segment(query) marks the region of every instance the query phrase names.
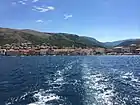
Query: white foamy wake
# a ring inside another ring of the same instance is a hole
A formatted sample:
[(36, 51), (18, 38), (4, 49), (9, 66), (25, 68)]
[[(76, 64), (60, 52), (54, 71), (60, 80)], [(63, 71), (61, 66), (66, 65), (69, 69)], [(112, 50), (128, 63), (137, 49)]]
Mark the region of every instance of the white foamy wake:
[[(64, 102), (63, 98), (62, 97), (57, 95), (54, 93), (53, 93), (51, 89), (49, 90), (45, 90), (41, 89), (38, 91), (30, 92), (26, 93), (23, 95), (19, 97), (12, 98), (8, 101), (10, 102), (6, 102), (5, 105), (14, 105), (16, 103), (20, 104), (20, 101), (24, 101), (22, 100), (26, 101), (27, 96), (32, 96), (29, 98), (31, 98), (35, 101), (25, 105), (54, 105), (52, 104), (56, 102), (60, 103)], [(61, 105), (63, 105), (62, 103)]]
[(83, 64), (82, 67), (83, 65), (83, 78), (84, 82), (85, 94), (84, 104), (87, 105), (114, 105), (113, 102), (113, 97), (115, 97), (114, 90), (114, 86), (108, 82), (109, 80), (109, 79), (105, 77), (102, 73), (96, 71), (92, 71), (92, 69), (89, 69), (87, 64)]
[(41, 90), (40, 91), (34, 94), (33, 97), (34, 98), (36, 98), (34, 99), (38, 101), (28, 104), (29, 105), (46, 105), (47, 103), (47, 102), (59, 100), (60, 98), (60, 97), (53, 93), (49, 93), (49, 91), (45, 91)]
[[(63, 91), (61, 87), (68, 82), (65, 81), (65, 79), (64, 75), (66, 71), (72, 69), (72, 62), (68, 63), (64, 68), (65, 69), (60, 70), (57, 70), (53, 77), (52, 78), (54, 79), (48, 79), (50, 80), (46, 79), (48, 80), (44, 83), (48, 83), (49, 86), (53, 86), (53, 88), (49, 89), (51, 90), (45, 91), (42, 90), (34, 94), (34, 96), (33, 96), (37, 101), (33, 103), (27, 104), (30, 105), (47, 105), (48, 102), (55, 101), (63, 101), (66, 99), (63, 97), (59, 96), (54, 93), (52, 93), (52, 91), (56, 91), (58, 92)], [(62, 105), (64, 104), (60, 104), (58, 105)], [(51, 104), (53, 105), (53, 103)]]
[(27, 92), (21, 96), (17, 97), (12, 97), (4, 104), (7, 105), (13, 105), (18, 102), (22, 100), (25, 100), (26, 99), (26, 95), (27, 97), (28, 95), (33, 93), (38, 91), (33, 91), (35, 92)]
[[(64, 102), (65, 104), (64, 100), (67, 99), (63, 96), (60, 96), (54, 93), (57, 92), (63, 91), (61, 87), (68, 82), (65, 81), (65, 76), (64, 78), (65, 73), (71, 69), (72, 69), (72, 66), (74, 62), (71, 62), (67, 64), (66, 65), (62, 70), (57, 70), (56, 72), (53, 76), (49, 76), (47, 75), (43, 77), (46, 78), (46, 82), (44, 83), (48, 84), (48, 89), (49, 90), (45, 90), (41, 89), (38, 91), (36, 91), (28, 92), (21, 96), (17, 97), (13, 97), (10, 99), (7, 100), (9, 101), (4, 104), (7, 105), (14, 105), (15, 103), (19, 103), (20, 105), (20, 101), (23, 101), (23, 99), (26, 103), (26, 98), (27, 96), (34, 99), (34, 102), (29, 103), (28, 105), (53, 105), (53, 103), (57, 101), (58, 103), (62, 103), (58, 105), (63, 105)], [(49, 88), (50, 85), (51, 88)]]

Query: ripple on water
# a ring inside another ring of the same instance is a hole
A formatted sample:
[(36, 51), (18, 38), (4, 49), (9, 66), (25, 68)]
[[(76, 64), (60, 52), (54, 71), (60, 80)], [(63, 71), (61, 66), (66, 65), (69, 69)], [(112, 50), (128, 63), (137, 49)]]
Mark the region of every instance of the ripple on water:
[(90, 70), (86, 64), (84, 64), (83, 73), (84, 86), (85, 92), (85, 97), (84, 101), (85, 105), (114, 105), (115, 102), (115, 105), (119, 105), (118, 103), (114, 101), (114, 99), (116, 95), (114, 88), (114, 85), (111, 83), (110, 82), (109, 77), (101, 72), (97, 71), (93, 71), (91, 68)]
[[(111, 64), (112, 65), (108, 67), (108, 63), (104, 65), (102, 63), (98, 64), (98, 60), (96, 61), (93, 57), (94, 61), (93, 62), (89, 62), (88, 58), (86, 62), (82, 60), (79, 64), (78, 67), (75, 67), (75, 62), (72, 61), (68, 62), (61, 67), (59, 69), (59, 65), (55, 66), (56, 65), (50, 66), (50, 67), (48, 72), (46, 74), (46, 71), (41, 72), (42, 77), (44, 77), (43, 82), (43, 87), (41, 87), (42, 85), (36, 88), (30, 89), (33, 87), (29, 87), (30, 90), (26, 90), (28, 91), (32, 91), (24, 94), (25, 93), (16, 95), (20, 97), (12, 97), (4, 104), (7, 105), (59, 105), (82, 105), (80, 104), (76, 104), (76, 101), (81, 101), (83, 105), (140, 105), (140, 77), (138, 76), (140, 73), (136, 73), (138, 74), (136, 76), (133, 71), (128, 70), (132, 68), (129, 68), (130, 64), (123, 70), (124, 64), (122, 66), (122, 61), (119, 66), (120, 59), (116, 68), (116, 63), (111, 62), (113, 61), (109, 61), (109, 65)], [(10, 84), (6, 81), (2, 81), (1, 80), (0, 85)], [(12, 76), (16, 76), (14, 72)], [(81, 91), (82, 89), (82, 93), (80, 93)], [(30, 74), (33, 74), (33, 70), (32, 73)], [(82, 64), (80, 63), (83, 62)], [(33, 90), (38, 90), (36, 91)], [(78, 98), (75, 97), (80, 97)]]
[[(46, 90), (40, 89), (39, 91), (29, 92), (19, 97), (9, 99), (9, 101), (4, 105), (14, 105), (16, 103), (22, 103), (19, 101), (28, 100), (26, 99), (28, 96), (33, 100), (25, 105), (59, 105), (57, 104), (62, 105), (68, 105), (68, 104), (70, 105), (70, 103), (65, 102), (66, 98), (65, 96), (61, 96), (56, 93), (58, 93), (62, 91), (63, 91), (61, 87), (66, 84), (70, 84), (69, 83), (65, 81), (65, 73), (71, 69), (72, 69), (72, 63), (69, 63), (69, 64), (62, 69), (63, 70), (58, 70), (55, 72), (50, 73), (44, 76), (44, 79), (46, 79), (45, 85), (46, 83), (48, 87), (48, 90)], [(78, 81), (74, 81), (74, 84), (78, 83), (76, 82)]]

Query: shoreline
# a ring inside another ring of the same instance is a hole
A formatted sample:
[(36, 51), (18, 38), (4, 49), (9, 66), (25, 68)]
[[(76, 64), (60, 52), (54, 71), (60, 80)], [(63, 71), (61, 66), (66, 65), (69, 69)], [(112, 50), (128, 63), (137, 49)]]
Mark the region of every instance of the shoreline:
[(140, 54), (135, 54), (131, 55), (0, 55), (0, 57), (32, 57), (36, 56), (41, 57), (52, 56), (50, 57), (63, 56), (71, 56), (69, 57), (76, 56), (140, 56)]

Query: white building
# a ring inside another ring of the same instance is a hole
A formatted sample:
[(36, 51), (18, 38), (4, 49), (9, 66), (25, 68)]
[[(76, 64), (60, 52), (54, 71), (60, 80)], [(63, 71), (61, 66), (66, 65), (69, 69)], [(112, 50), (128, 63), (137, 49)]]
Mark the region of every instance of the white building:
[(105, 48), (95, 48), (95, 52), (99, 53), (103, 53), (101, 54), (105, 53)]
[(6, 53), (6, 49), (0, 49), (0, 55), (5, 55)]
[(46, 49), (40, 49), (40, 55), (46, 55), (48, 50)]

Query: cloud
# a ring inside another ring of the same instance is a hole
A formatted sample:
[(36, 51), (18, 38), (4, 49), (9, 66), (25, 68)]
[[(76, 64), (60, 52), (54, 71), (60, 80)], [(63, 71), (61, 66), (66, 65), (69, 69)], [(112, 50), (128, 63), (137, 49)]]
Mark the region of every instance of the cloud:
[(64, 19), (67, 20), (68, 18), (72, 18), (73, 16), (71, 14), (67, 15), (69, 14), (64, 14)]
[(45, 25), (46, 23), (46, 25), (52, 22), (52, 20), (44, 20), (46, 21), (40, 20), (36, 20), (36, 23), (41, 23)]
[(40, 1), (38, 0), (33, 0), (32, 2), (34, 3)]
[(51, 6), (48, 6), (49, 11), (50, 10), (54, 10), (55, 8)]
[(29, 0), (19, 0), (21, 1), (13, 2), (12, 1), (12, 5), (23, 4), (21, 5), (26, 5), (28, 1)]
[(55, 8), (51, 6), (46, 7), (42, 6), (42, 7), (33, 6), (33, 9), (32, 10), (40, 12), (45, 12), (54, 10)]
[(18, 1), (18, 3), (25, 5), (26, 5), (26, 1), (28, 0), (24, 0), (22, 1)]
[(45, 21), (41, 20), (36, 20), (37, 23), (43, 23)]

